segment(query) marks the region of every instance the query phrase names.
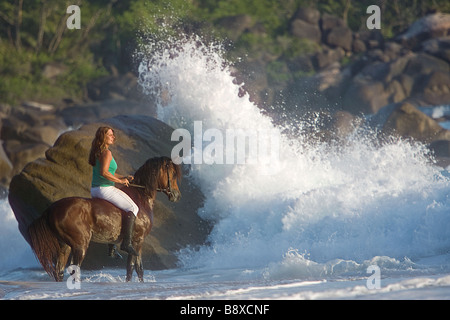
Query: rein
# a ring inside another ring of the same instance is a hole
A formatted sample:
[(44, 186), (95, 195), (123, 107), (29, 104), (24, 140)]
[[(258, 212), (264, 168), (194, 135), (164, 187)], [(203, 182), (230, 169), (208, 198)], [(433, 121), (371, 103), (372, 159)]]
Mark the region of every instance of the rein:
[(145, 186), (135, 184), (129, 183), (128, 185), (131, 187), (135, 187), (145, 189)]

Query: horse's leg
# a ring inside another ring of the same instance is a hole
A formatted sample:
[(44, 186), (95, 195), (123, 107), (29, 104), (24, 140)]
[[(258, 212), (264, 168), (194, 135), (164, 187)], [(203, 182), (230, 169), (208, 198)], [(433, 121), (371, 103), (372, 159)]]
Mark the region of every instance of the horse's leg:
[(57, 281), (63, 281), (64, 275), (64, 270), (68, 260), (71, 250), (71, 249), (67, 244), (63, 243), (60, 242), (60, 248), (61, 248), (58, 254), (58, 258), (57, 259), (55, 268), (56, 276)]
[(135, 259), (135, 270), (138, 276), (139, 281), (142, 282), (144, 281), (143, 278), (144, 273), (143, 268), (142, 260), (142, 256), (141, 251), (142, 253), (142, 248), (143, 240), (145, 239), (139, 239), (142, 241), (135, 242), (133, 243), (133, 247), (137, 249), (136, 250), (138, 254)]
[(141, 253), (139, 249), (139, 254), (136, 258), (135, 269), (138, 276), (138, 278), (140, 282), (144, 282), (144, 281), (143, 277), (144, 273), (143, 267)]
[(72, 260), (71, 264), (81, 267), (81, 265), (83, 261), (87, 250), (87, 245), (86, 247), (82, 247), (78, 246), (76, 247), (72, 247)]
[(132, 280), (133, 271), (136, 261), (136, 256), (131, 254), (128, 254), (127, 265), (127, 270), (126, 281), (128, 282)]

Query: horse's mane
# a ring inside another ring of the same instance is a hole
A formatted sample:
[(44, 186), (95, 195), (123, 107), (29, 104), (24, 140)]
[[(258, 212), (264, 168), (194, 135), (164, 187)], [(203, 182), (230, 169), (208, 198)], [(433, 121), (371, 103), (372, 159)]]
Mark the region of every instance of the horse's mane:
[(140, 185), (145, 186), (145, 192), (149, 197), (153, 198), (156, 194), (157, 184), (157, 180), (161, 167), (165, 167), (171, 165), (175, 172), (176, 180), (180, 180), (182, 176), (181, 166), (174, 164), (169, 157), (162, 157), (156, 157), (148, 159), (135, 173), (133, 183)]

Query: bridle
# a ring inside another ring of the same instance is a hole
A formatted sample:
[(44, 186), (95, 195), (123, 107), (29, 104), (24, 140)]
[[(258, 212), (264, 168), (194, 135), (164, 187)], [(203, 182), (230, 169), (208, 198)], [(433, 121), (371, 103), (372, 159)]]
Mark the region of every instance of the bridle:
[(171, 186), (169, 170), (169, 164), (166, 164), (167, 175), (168, 179), (167, 185), (168, 187), (163, 189), (159, 188), (156, 189), (157, 191), (162, 192), (167, 192), (168, 195), (174, 194), (173, 193)]
[[(170, 180), (169, 168), (169, 164), (166, 164), (167, 174), (168, 179), (167, 186), (169, 187), (165, 188), (157, 188), (156, 191), (161, 192), (166, 192), (169, 196), (173, 194), (173, 193)], [(134, 187), (145, 189), (146, 187), (144, 186), (131, 183), (129, 183), (129, 186)]]

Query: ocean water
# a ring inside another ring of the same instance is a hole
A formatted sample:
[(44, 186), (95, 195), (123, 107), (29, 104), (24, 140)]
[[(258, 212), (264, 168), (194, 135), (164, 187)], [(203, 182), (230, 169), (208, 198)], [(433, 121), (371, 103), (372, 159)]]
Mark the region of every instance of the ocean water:
[[(224, 57), (221, 44), (204, 43), (200, 37), (193, 37), (148, 44), (137, 56), (140, 60), (139, 77), (143, 90), (158, 101), (158, 119), (191, 136), (193, 148), (180, 155), (188, 168), (190, 179), (200, 187), (205, 196), (205, 204), (197, 213), (214, 225), (207, 242), (204, 246), (184, 248), (178, 252), (179, 266), (174, 270), (155, 271), (145, 270), (145, 283), (124, 283), (125, 270), (81, 270), (81, 289), (69, 290), (65, 283), (53, 283), (39, 266), (17, 229), (17, 223), (6, 200), (0, 200), (0, 251), (0, 297), (6, 299), (399, 299), (450, 299), (450, 173), (436, 165), (424, 145), (391, 137), (381, 137), (375, 129), (360, 127), (343, 140), (322, 140), (315, 138), (320, 132), (320, 116), (309, 114), (296, 123), (295, 135), (287, 125), (276, 125), (252, 103), (232, 74), (232, 66)], [(253, 133), (254, 139), (246, 139), (246, 163), (238, 163), (239, 142), (226, 139), (227, 131)], [(250, 153), (255, 144), (261, 153)]]

